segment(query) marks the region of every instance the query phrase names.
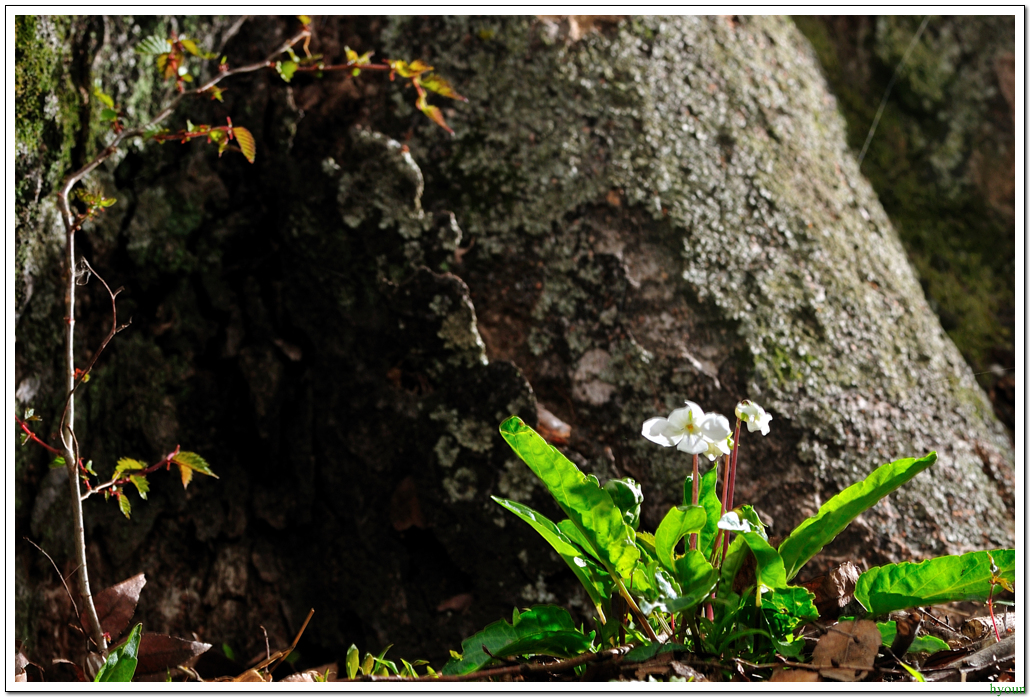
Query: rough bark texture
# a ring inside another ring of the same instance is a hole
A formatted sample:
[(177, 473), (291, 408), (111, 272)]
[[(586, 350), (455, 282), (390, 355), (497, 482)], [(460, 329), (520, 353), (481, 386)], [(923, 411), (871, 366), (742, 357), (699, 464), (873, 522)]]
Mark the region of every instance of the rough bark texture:
[[(539, 403), (573, 426), (566, 455), (601, 478), (632, 475), (645, 485), (644, 525), (652, 530), (680, 493), (689, 458), (642, 440), (639, 424), (690, 399), (729, 415), (740, 397), (755, 398), (774, 414), (772, 434), (743, 440), (736, 499), (751, 502), (782, 536), (830, 496), (883, 462), (938, 450), (939, 464), (859, 519), (826, 553), (865, 565), (1013, 544), (1011, 446), (970, 370), (931, 312), (893, 229), (845, 142), (844, 125), (808, 44), (788, 19), (634, 18), (582, 32), (583, 26), (517, 18), (345, 19), (318, 20), (312, 49), (338, 62), (344, 45), (384, 57), (428, 60), (471, 101), (445, 108), (453, 139), (413, 109), (414, 94), (377, 76), (280, 79), (270, 71), (234, 79), (223, 103), (193, 102), (168, 127), (232, 119), (258, 136), (258, 162), (214, 155), (201, 145), (140, 145), (99, 176), (118, 204), (84, 235), (83, 251), (112, 286), (126, 286), (119, 311), (134, 322), (105, 353), (80, 406), (80, 442), (104, 475), (120, 456), (155, 460), (178, 443), (205, 456), (222, 479), (195, 481), (185, 493), (172, 476), (155, 476), (150, 497), (126, 522), (111, 503), (87, 501), (92, 579), (97, 590), (143, 571), (148, 579), (138, 609), (145, 628), (229, 644), (246, 657), (265, 650), (260, 625), (283, 646), (312, 605), (317, 613), (299, 649), (308, 661), (341, 657), (348, 644), (441, 662), (463, 637), (519, 606), (548, 601), (590, 607), (572, 576), (531, 531), (488, 500), (493, 493), (554, 513), (545, 493), (500, 439), (496, 425), (513, 412), (534, 424)], [(46, 196), (74, 156), (24, 146), (17, 163), (43, 182), (37, 197), (18, 192), (17, 408), (32, 404), (52, 425), (58, 400), (53, 337), (60, 333), (56, 219)], [(138, 114), (152, 111), (160, 90), (130, 46), (168, 24), (75, 19), (65, 28), (41, 18), (18, 29), (55, 55), (40, 72), (63, 79), (60, 41), (76, 31), (94, 42), (69, 63)], [(17, 633), (37, 655), (69, 654), (60, 586), (33, 549), (18, 547)], [(38, 451), (22, 449), (16, 462), (16, 533), (38, 540), (62, 562), (61, 479)], [(284, 21), (258, 19), (189, 27), (190, 33), (240, 63), (261, 57), (292, 29)], [(83, 356), (107, 330), (104, 298), (87, 285), (80, 315)], [(66, 88), (36, 82), (39, 100)], [(102, 134), (98, 122), (93, 126), (84, 157)]]

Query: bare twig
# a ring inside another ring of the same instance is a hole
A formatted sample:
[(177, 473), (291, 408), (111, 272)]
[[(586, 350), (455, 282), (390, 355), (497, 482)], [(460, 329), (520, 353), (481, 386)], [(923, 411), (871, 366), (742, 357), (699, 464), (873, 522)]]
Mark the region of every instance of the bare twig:
[(37, 544), (27, 537), (22, 537), (43, 554), (50, 562), (54, 568), (64, 587), (73, 606), (76, 618), (80, 617), (78, 608), (70, 589), (64, 577), (50, 555)]

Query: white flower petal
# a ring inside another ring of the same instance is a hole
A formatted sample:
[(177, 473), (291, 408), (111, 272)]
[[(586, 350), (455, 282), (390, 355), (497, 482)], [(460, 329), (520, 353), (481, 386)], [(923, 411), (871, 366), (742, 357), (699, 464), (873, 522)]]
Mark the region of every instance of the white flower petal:
[(673, 440), (667, 434), (669, 427), (668, 420), (662, 417), (655, 417), (644, 422), (641, 434), (646, 438), (651, 441), (667, 447), (671, 447), (676, 445), (680, 439)]
[(706, 451), (708, 446), (706, 440), (701, 436), (697, 436), (688, 434), (677, 445), (678, 450), (692, 454), (700, 454)]
[(725, 440), (731, 433), (729, 423), (726, 417), (720, 414), (709, 413), (701, 425), (701, 430), (705, 437), (713, 441)]

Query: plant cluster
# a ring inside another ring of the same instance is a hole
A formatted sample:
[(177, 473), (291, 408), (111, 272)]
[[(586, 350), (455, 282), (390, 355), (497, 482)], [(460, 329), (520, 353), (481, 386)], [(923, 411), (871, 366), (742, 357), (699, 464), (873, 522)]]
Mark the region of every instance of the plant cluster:
[[(637, 644), (624, 660), (642, 660), (671, 649), (714, 662), (727, 679), (741, 663), (758, 667), (789, 666), (831, 670), (829, 661), (820, 665), (818, 651), (809, 663), (802, 629), (821, 618), (813, 590), (791, 583), (803, 567), (858, 516), (936, 462), (936, 453), (881, 465), (861, 481), (834, 496), (775, 547), (770, 544), (765, 525), (751, 505), (732, 506), (742, 424), (751, 432), (769, 433), (771, 415), (747, 399), (736, 407), (736, 425), (731, 434), (727, 419), (690, 402), (667, 416), (646, 420), (641, 433), (646, 439), (693, 455), (693, 470), (684, 481), (682, 505), (671, 507), (653, 534), (640, 529), (641, 491), (632, 479), (612, 479), (602, 484), (595, 476), (586, 474), (517, 417), (508, 418), (499, 428), (503, 438), (544, 484), (566, 518), (556, 522), (521, 503), (494, 497), (494, 501), (535, 529), (568, 565), (595, 606), (596, 631), (574, 627), (568, 612), (555, 606), (539, 605), (490, 625), (463, 643), (463, 651), (443, 668), (443, 675), (469, 674), (513, 656), (539, 655), (565, 658)], [(906, 609), (961, 600), (991, 601), (998, 586), (1010, 591), (1014, 583), (1014, 549), (1003, 549), (874, 567), (860, 575), (852, 592), (858, 613), (870, 619)], [(918, 680), (918, 672), (899, 661), (908, 649), (937, 650), (948, 645), (928, 638), (902, 646), (896, 621), (871, 624), (874, 636), (869, 668), (881, 643), (894, 646), (899, 663)], [(697, 460), (702, 453), (717, 464), (701, 475)]]

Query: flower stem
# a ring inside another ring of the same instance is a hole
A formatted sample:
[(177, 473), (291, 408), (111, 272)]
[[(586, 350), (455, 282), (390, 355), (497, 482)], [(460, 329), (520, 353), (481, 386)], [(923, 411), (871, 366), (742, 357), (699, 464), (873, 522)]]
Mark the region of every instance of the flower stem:
[[(699, 498), (699, 481), (698, 454), (693, 454), (692, 481), (692, 485), (691, 504), (697, 507)], [(698, 533), (691, 533), (689, 545), (691, 550), (696, 550), (698, 542)]]
[[(734, 439), (727, 479), (728, 483), (724, 490), (724, 497), (723, 512), (733, 510), (733, 498), (735, 483), (736, 466), (739, 449), (739, 439), (740, 433), (741, 421), (738, 417), (734, 433)], [(728, 551), (729, 539), (729, 534), (723, 536), (723, 558), (724, 560)]]

